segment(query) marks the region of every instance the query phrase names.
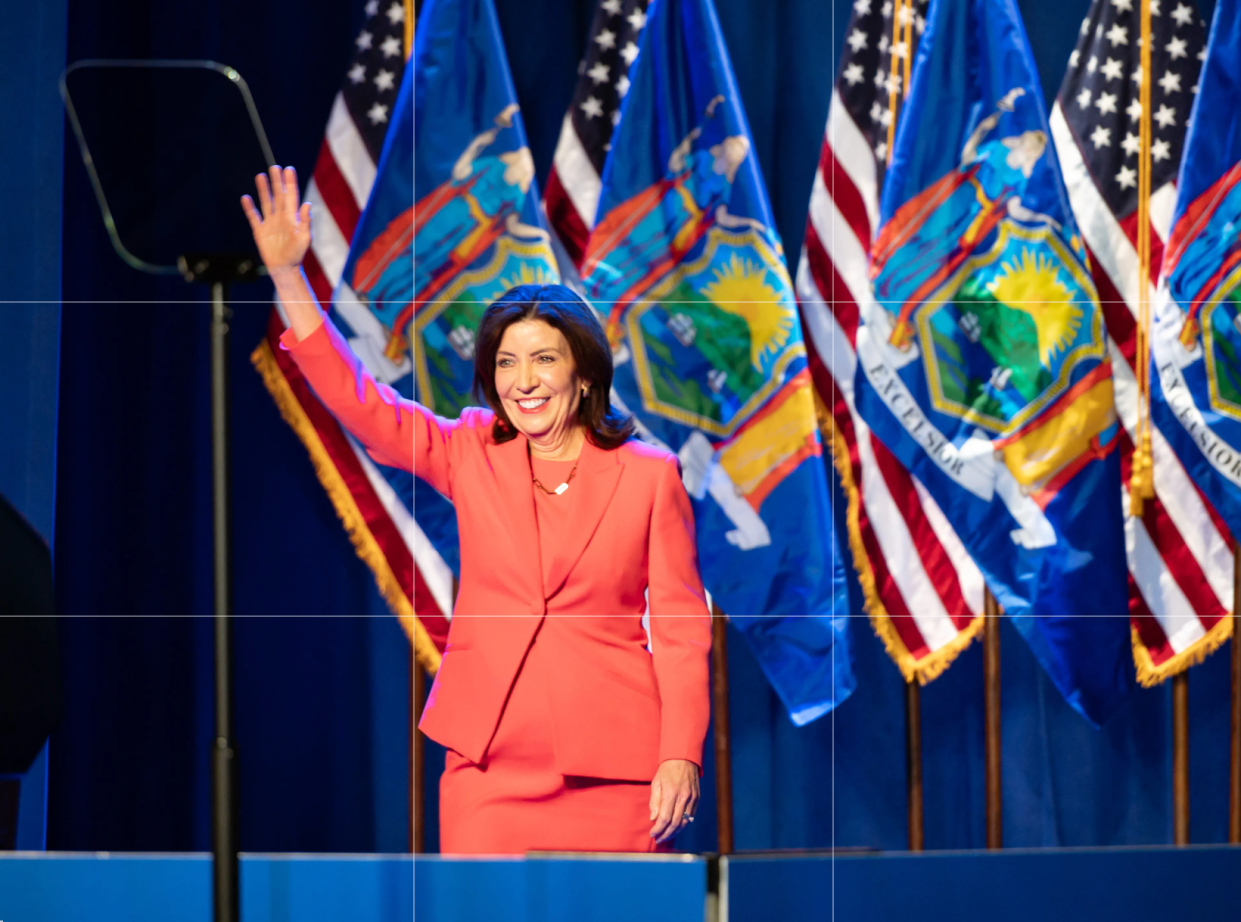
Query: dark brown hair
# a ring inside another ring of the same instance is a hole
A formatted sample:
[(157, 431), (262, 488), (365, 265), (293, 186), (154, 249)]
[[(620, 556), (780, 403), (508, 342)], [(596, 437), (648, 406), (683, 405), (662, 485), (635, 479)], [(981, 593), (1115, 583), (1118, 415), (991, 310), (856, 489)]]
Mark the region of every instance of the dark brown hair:
[(610, 393), (613, 377), (612, 352), (605, 333), (587, 302), (567, 286), (527, 284), (510, 289), (488, 307), (477, 330), (473, 389), (477, 398), (486, 402), (496, 414), (492, 432), (498, 443), (516, 438), (517, 431), (505, 411), (495, 385), (496, 356), (505, 330), (513, 323), (530, 320), (541, 320), (560, 331), (568, 343), (578, 376), (590, 385), (579, 406), (579, 419), (592, 443), (603, 449), (615, 449), (633, 436), (635, 425), (632, 416), (622, 414), (610, 405)]

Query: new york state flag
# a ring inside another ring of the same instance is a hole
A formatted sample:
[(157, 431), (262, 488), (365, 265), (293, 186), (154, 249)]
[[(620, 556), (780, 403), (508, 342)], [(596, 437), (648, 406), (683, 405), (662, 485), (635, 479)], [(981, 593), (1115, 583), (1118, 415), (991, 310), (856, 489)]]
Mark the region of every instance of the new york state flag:
[(744, 636), (796, 724), (812, 721), (845, 699), (854, 687), (848, 648), (845, 576), (835, 539), (813, 395), (794, 294), (719, 26), (710, 0), (653, 0), (603, 175), (598, 213), (581, 270), (586, 293), (604, 317), (616, 364), (614, 395), (637, 416), (644, 436), (677, 451), (695, 511), (704, 584)]
[(1172, 229), (1164, 252), (1163, 275), (1152, 333), (1152, 416), (1188, 473), (1219, 512), (1233, 535), (1241, 534), (1241, 2), (1220, 0), (1216, 8), (1180, 170)]
[[(406, 392), (441, 416), (456, 418), (464, 408), (473, 404), (474, 333), (487, 306), (511, 287), (522, 284), (561, 281), (541, 211), (534, 169), (492, 0), (427, 0), (421, 11), (412, 65), (412, 100), (406, 100), (412, 125), (406, 130), (402, 181), (413, 186), (404, 200), (413, 203), (413, 240), (403, 262), (413, 294), (392, 320), (392, 351), (413, 347)], [(456, 509), (428, 484), (411, 476), (416, 526), (452, 573), (460, 573)]]
[(874, 300), (861, 307), (856, 388), (858, 410), (873, 430), (934, 497), (985, 576), (986, 582), (1069, 704), (1096, 724), (1110, 715), (1132, 686), (1124, 546), (1112, 380), (1103, 319), (1052, 145), (1038, 78), (1015, 0), (931, 0), (882, 193), (880, 223), (870, 254)]

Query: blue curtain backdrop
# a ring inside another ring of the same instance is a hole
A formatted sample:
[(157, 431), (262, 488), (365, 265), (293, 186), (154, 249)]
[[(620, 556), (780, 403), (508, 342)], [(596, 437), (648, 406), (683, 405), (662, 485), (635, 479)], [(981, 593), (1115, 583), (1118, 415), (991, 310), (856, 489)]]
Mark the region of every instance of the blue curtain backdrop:
[[(50, 545), (53, 540), (60, 310), (61, 164), (63, 119), (55, 82), (65, 60), (65, 0), (50, 0), (11, 11), (0, 29), (0, 54), (8, 65), (0, 71), (0, 111), (4, 125), (21, 126), (0, 136), (0, 201), (5, 204), (6, 218), (0, 228), (0, 493)], [(18, 849), (44, 848), (47, 751), (45, 746), (21, 778), (15, 844)], [(17, 652), (23, 660), (32, 654), (29, 649)]]
[[(65, 157), (64, 290), (67, 301), (104, 298), (125, 303), (65, 306), (62, 351), (57, 553), (67, 685), (67, 717), (53, 741), (49, 846), (76, 849), (200, 849), (208, 847), (207, 749), (211, 731), (209, 623), (210, 599), (210, 551), (206, 310), (202, 295), (177, 280), (144, 279), (113, 254), (76, 151)], [(240, 288), (233, 328), (235, 511), (237, 530), (237, 694), (245, 850), (388, 850), (404, 847), (406, 646), (353, 553), (305, 457), (245, 359), (263, 331), (267, 286)], [(739, 637), (729, 646), (738, 847), (905, 846), (903, 683), (864, 619), (856, 590), (851, 596), (858, 691), (834, 714), (800, 730), (792, 726)], [(1166, 843), (1171, 840), (1170, 690), (1140, 690), (1105, 727), (1095, 732), (1063, 703), (1014, 631), (1002, 626), (1005, 843), (1014, 846)], [(86, 57), (209, 57), (237, 66), (250, 83), (277, 157), (309, 176), (330, 105), (362, 17), (361, 0), (155, 3), (151, 0), (69, 0), (68, 61)], [(844, 0), (715, 0), (787, 253), (796, 258), (849, 3)], [(984, 845), (981, 647), (975, 645), (923, 692), (926, 845), (932, 849)], [(545, 178), (593, 10), (593, 0), (495, 0), (540, 179)], [(1195, 842), (1224, 841), (1226, 828), (1228, 662), (1224, 651), (1190, 672), (1192, 837)], [(1047, 97), (1053, 98), (1088, 2), (1038, 3), (1021, 3)], [(702, 817), (678, 845), (708, 851), (714, 844), (712, 765), (707, 759)], [(435, 777), (443, 756), (431, 746), (427, 832), (434, 845)], [(835, 512), (843, 527), (844, 503), (837, 488)]]
[[(65, 718), (51, 745), (49, 847), (54, 849), (201, 850), (209, 848), (209, 751), (213, 735), (208, 310), (204, 291), (178, 279), (145, 276), (122, 264), (110, 245), (72, 134), (65, 132), (64, 295), (58, 488), (57, 571), (66, 692)], [(240, 757), (241, 847), (248, 851), (405, 851), (408, 840), (409, 645), (356, 556), (296, 437), (281, 419), (247, 356), (264, 335), (271, 285), (237, 286), (232, 324), (236, 721)], [(102, 2), (70, 0), (67, 58), (208, 58), (235, 66), (248, 80), (276, 156), (309, 178), (330, 109), (363, 17), (361, 2)], [(152, 165), (137, 144), (129, 183), (141, 184)]]
[(10, 66), (0, 69), (0, 105), (5, 124), (15, 128), (0, 135), (0, 202), (4, 203), (6, 219), (0, 223), (0, 491), (50, 544), (53, 537), (61, 266), (61, 170), (63, 114), (55, 83), (65, 63), (65, 3), (51, 0), (42, 4), (24, 5), (9, 14), (0, 30), (0, 50)]

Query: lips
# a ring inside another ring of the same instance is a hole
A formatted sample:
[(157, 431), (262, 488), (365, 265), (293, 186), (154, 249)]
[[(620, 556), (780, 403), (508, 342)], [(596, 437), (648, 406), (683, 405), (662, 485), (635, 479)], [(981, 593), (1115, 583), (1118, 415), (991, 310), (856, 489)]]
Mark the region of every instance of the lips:
[(537, 413), (546, 405), (550, 398), (546, 397), (540, 398), (533, 398), (518, 400), (516, 405), (525, 413)]

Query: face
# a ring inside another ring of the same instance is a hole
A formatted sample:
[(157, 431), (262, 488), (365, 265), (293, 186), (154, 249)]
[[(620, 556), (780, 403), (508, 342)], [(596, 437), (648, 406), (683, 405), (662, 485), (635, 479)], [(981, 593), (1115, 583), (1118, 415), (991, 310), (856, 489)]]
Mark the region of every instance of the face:
[(511, 324), (504, 332), (496, 356), (495, 381), (496, 389), (508, 417), (519, 431), (534, 441), (543, 442), (566, 434), (578, 425), (578, 414), (583, 387), (589, 385), (578, 376), (569, 344), (560, 331), (542, 320), (527, 320)]

